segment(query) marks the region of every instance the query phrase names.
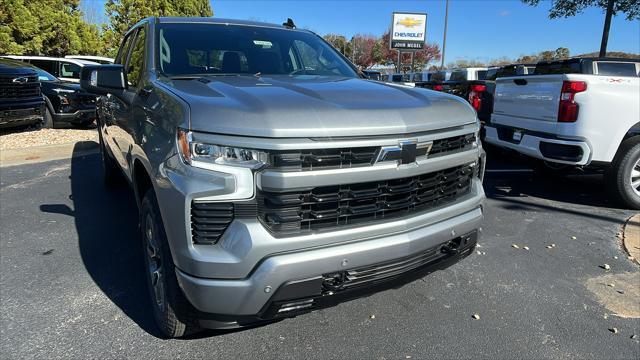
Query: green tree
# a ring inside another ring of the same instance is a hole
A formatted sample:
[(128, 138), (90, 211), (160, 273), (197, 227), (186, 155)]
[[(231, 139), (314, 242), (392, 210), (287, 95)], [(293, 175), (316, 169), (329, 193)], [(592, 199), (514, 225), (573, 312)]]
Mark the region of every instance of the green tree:
[(86, 23), (82, 18), (82, 13), (79, 9), (79, 0), (0, 0), (0, 53), (11, 54), (26, 54), (60, 56), (79, 53), (86, 54), (96, 54), (100, 48), (100, 38), (97, 26)]
[(554, 59), (560, 60), (564, 59), (568, 59), (570, 57), (570, 53), (569, 49), (564, 47), (559, 47), (561, 48), (557, 48), (554, 53)]
[[(549, 17), (553, 19), (574, 16), (580, 13), (585, 9), (589, 7), (599, 7), (606, 11), (608, 0), (556, 0), (551, 2), (551, 7), (549, 11)], [(613, 11), (613, 14), (621, 13), (626, 15), (627, 20), (635, 20), (640, 19), (640, 2), (637, 0), (615, 0)], [(537, 6), (542, 2), (539, 0), (522, 0), (523, 3), (533, 6)]]
[(333, 34), (328, 34), (322, 37), (333, 46), (337, 50), (343, 54), (346, 58), (351, 58), (352, 50), (352, 44), (347, 40), (345, 36), (341, 35)]
[(142, 19), (151, 16), (199, 16), (208, 17), (213, 15), (209, 0), (107, 0), (105, 7), (109, 23), (103, 27), (103, 32), (104, 52), (110, 56), (114, 56), (126, 31), (133, 25)]

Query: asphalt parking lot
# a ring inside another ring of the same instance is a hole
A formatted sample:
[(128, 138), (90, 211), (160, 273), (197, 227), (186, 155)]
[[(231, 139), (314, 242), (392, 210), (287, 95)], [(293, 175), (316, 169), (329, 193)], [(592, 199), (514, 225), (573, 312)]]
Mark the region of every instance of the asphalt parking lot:
[[(601, 178), (596, 175), (544, 179), (534, 176), (532, 172), (508, 159), (490, 160), (484, 184), (488, 198), (485, 224), (477, 252), (462, 262), (403, 287), (274, 324), (232, 332), (208, 332), (187, 340), (162, 340), (155, 336), (143, 275), (141, 248), (136, 237), (137, 209), (128, 189), (106, 190), (102, 184), (99, 154), (70, 159), (0, 169), (0, 303), (1, 314), (0, 351), (4, 358), (254, 358), (259, 359), (282, 358), (330, 359), (335, 358), (417, 359), (432, 358), (574, 358), (631, 359), (640, 357), (640, 321), (637, 307), (640, 297), (640, 267), (628, 260), (616, 236), (633, 212), (616, 208), (605, 199)], [(609, 263), (610, 272), (599, 267)]]

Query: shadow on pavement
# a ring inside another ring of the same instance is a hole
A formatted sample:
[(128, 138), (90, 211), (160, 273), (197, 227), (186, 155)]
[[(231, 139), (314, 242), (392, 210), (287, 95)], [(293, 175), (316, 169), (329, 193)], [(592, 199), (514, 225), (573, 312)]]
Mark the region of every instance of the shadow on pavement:
[[(64, 204), (41, 204), (40, 211), (74, 216), (81, 257), (87, 271), (96, 284), (108, 298), (145, 331), (155, 336), (160, 336), (154, 323), (147, 291), (142, 254), (142, 247), (139, 242), (138, 229), (138, 213), (133, 194), (126, 185), (117, 189), (109, 189), (104, 186), (100, 154), (73, 157), (71, 161), (71, 193), (70, 197), (73, 202), (73, 210)], [(84, 150), (76, 146), (73, 154), (78, 154)]]
[[(572, 206), (571, 208), (562, 206), (564, 204), (616, 209), (621, 209), (619, 205), (608, 198), (603, 179), (603, 175), (597, 173), (573, 174), (565, 176), (548, 176), (540, 175), (532, 171), (525, 158), (507, 153), (489, 152), (484, 183), (484, 187), (487, 197), (504, 203), (501, 207), (511, 210), (543, 210), (576, 215), (618, 223), (625, 223), (619, 218), (599, 214), (590, 209), (579, 210)], [(540, 199), (549, 201), (545, 202), (527, 200), (528, 197)]]

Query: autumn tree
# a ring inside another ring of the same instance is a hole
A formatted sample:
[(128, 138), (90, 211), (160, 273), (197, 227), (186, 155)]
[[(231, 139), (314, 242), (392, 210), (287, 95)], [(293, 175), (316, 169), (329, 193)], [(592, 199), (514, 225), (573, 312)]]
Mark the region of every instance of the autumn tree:
[(213, 15), (209, 0), (107, 0), (105, 6), (109, 23), (103, 27), (104, 51), (111, 56), (115, 56), (123, 36), (130, 27), (142, 19), (151, 16), (195, 16), (208, 17)]

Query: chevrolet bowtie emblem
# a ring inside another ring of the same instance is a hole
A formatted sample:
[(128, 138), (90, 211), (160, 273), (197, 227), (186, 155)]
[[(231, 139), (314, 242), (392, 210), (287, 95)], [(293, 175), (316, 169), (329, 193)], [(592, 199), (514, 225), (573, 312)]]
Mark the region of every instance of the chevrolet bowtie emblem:
[(388, 146), (384, 146), (379, 149), (374, 161), (374, 165), (376, 163), (391, 161), (396, 161), (398, 165), (414, 163), (416, 160), (418, 148), (426, 150), (421, 152), (421, 155), (427, 155), (432, 145), (432, 142), (418, 144), (417, 139), (407, 139), (405, 140), (399, 140), (398, 145)]
[(21, 83), (19, 84), (27, 83), (29, 81), (28, 77), (17, 77), (19, 78), (15, 78), (11, 81), (14, 83)]
[(422, 20), (411, 18), (404, 18), (402, 19), (397, 21), (396, 24), (398, 24), (402, 25), (406, 27), (413, 27), (418, 26), (422, 24)]

